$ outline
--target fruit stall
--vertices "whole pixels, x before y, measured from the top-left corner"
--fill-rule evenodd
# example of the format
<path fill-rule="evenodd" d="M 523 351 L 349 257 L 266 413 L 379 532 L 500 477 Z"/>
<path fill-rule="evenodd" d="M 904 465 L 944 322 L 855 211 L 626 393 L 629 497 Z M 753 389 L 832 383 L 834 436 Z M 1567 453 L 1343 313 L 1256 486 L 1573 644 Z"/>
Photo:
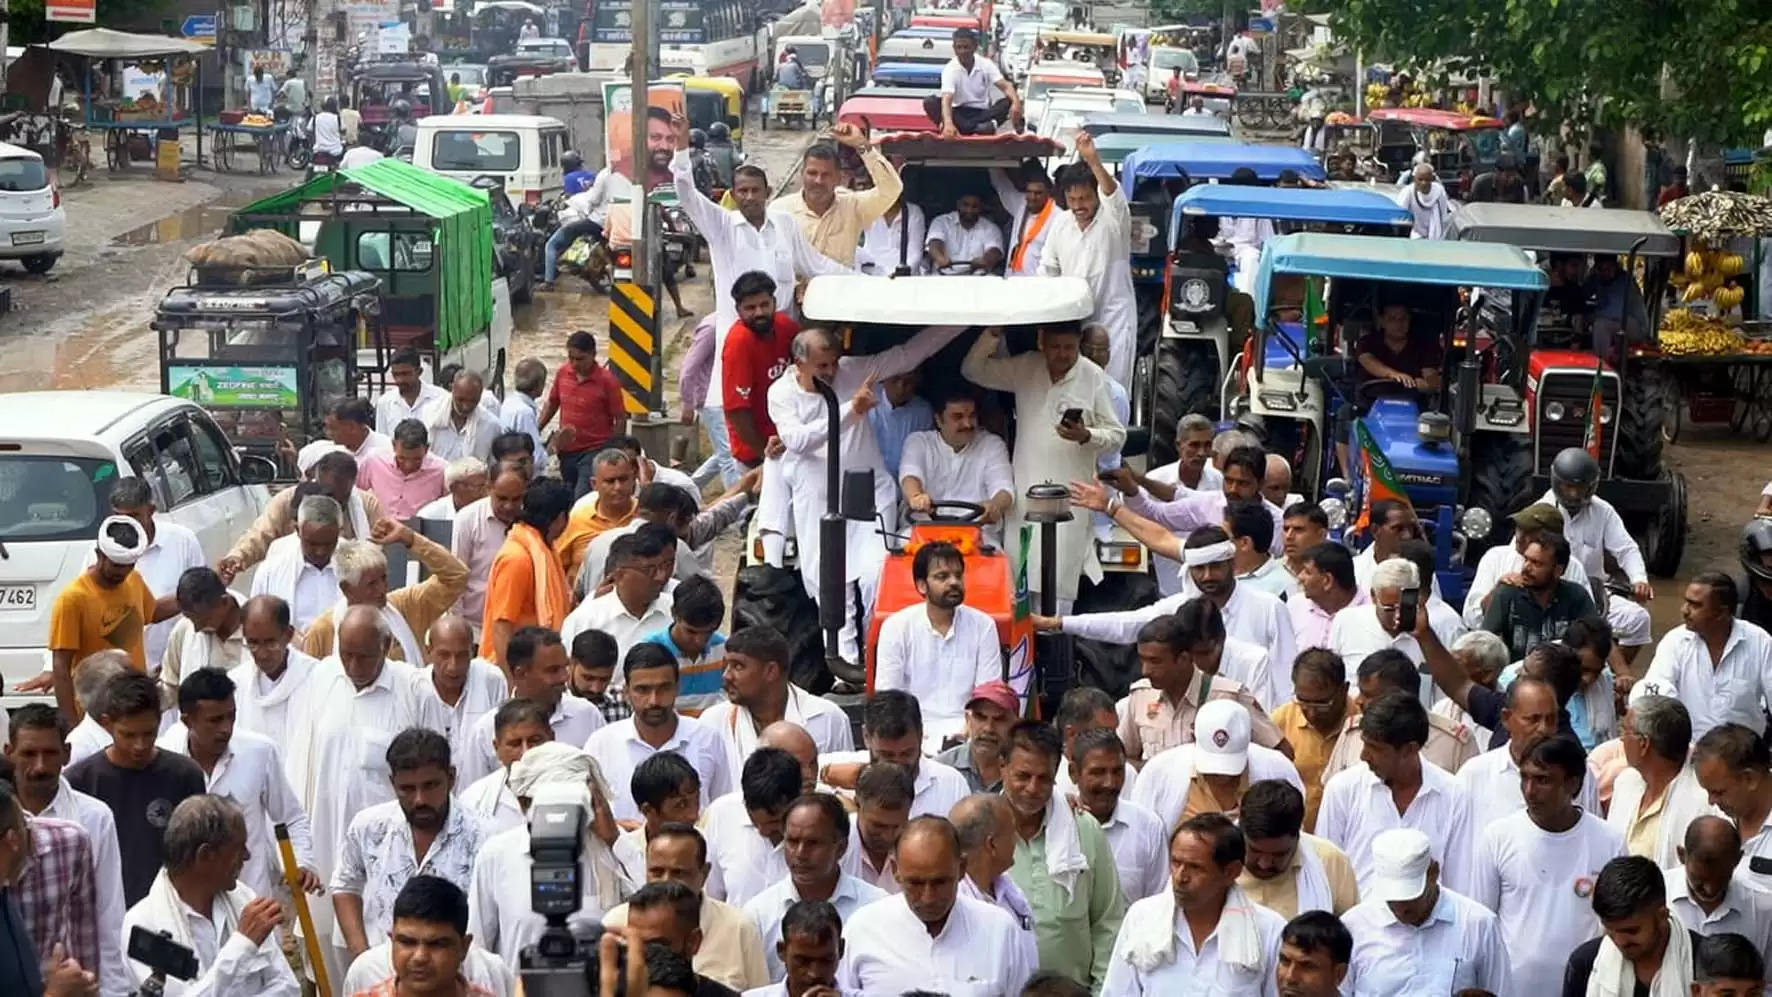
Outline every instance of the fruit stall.
<path fill-rule="evenodd" d="M 1662 372 L 1664 399 L 1663 434 L 1668 442 L 1676 441 L 1684 428 L 1701 424 L 1727 424 L 1733 432 L 1751 434 L 1758 443 L 1772 440 L 1772 319 L 1761 302 L 1749 304 L 1754 272 L 1751 241 L 1772 231 L 1772 199 L 1715 190 L 1689 196 L 1662 207 L 1662 221 L 1687 240 L 1682 269 L 1669 277 L 1669 294 L 1674 299 L 1660 326 L 1658 350 L 1648 350 Z"/>
<path fill-rule="evenodd" d="M 85 58 L 86 64 L 80 71 L 85 128 L 105 134 L 106 165 L 114 172 L 128 167 L 137 160 L 152 160 L 162 178 L 176 179 L 180 159 L 179 132 L 195 127 L 198 138 L 198 157 L 201 162 L 201 123 L 194 107 L 199 81 L 197 57 L 210 51 L 209 46 L 187 39 L 95 28 L 65 34 L 46 45 L 55 52 Z"/>

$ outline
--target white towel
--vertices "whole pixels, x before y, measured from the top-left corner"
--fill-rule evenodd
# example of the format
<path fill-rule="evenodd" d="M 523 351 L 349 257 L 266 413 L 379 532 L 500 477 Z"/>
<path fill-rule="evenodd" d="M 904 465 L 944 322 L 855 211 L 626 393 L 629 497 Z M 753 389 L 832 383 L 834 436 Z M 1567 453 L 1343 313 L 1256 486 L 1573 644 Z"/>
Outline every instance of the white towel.
<path fill-rule="evenodd" d="M 350 499 L 346 506 L 346 511 L 349 517 L 352 530 L 352 539 L 368 540 L 371 536 L 372 528 L 368 518 L 362 490 L 353 487 Z"/>
<path fill-rule="evenodd" d="M 729 772 L 741 772 L 746 759 L 756 751 L 761 733 L 754 717 L 747 706 L 734 702 L 725 722 L 730 736 L 727 741 Z M 809 695 L 790 683 L 784 709 L 783 721 L 792 723 L 804 729 L 806 725 L 803 711 L 799 702 L 801 695 Z"/>
<path fill-rule="evenodd" d="M 191 950 L 196 950 L 188 921 L 184 913 L 185 905 L 171 883 L 167 871 L 161 868 L 143 901 L 149 905 L 144 926 L 154 930 L 170 932 L 172 941 Z M 251 890 L 242 886 L 238 886 L 216 897 L 216 905 L 220 910 L 222 918 L 218 933 L 224 943 L 237 928 L 242 909 L 253 897 Z"/>
<path fill-rule="evenodd" d="M 1120 929 L 1127 936 L 1126 959 L 1137 970 L 1146 974 L 1174 961 L 1178 926 L 1178 913 L 1172 892 L 1166 890 L 1153 897 L 1156 916 L 1127 920 Z M 1264 962 L 1264 951 L 1261 936 L 1254 914 L 1255 905 L 1239 886 L 1233 885 L 1228 893 L 1216 930 L 1221 962 L 1246 971 L 1260 972 Z"/>
<path fill-rule="evenodd" d="M 1296 880 L 1297 908 L 1299 913 L 1316 910 L 1334 913 L 1334 896 L 1320 855 L 1315 845 L 1316 837 L 1301 833 L 1297 847 L 1300 863 L 1300 869 Z"/>
<path fill-rule="evenodd" d="M 426 659 L 422 645 L 405 619 L 392 606 L 382 605 L 381 612 L 391 631 L 394 639 L 403 649 L 405 662 L 416 669 L 424 667 Z M 339 644 L 337 631 L 341 624 L 350 606 L 342 596 L 331 610 L 335 630 L 334 641 L 335 655 Z"/>
<path fill-rule="evenodd" d="M 595 758 L 579 748 L 557 742 L 547 742 L 529 750 L 511 766 L 507 786 L 516 797 L 531 799 L 531 803 L 575 803 L 585 809 L 587 821 L 595 819 L 595 810 L 591 787 L 606 801 L 614 798 Z M 622 869 L 609 846 L 593 832 L 588 823 L 585 833 L 585 856 L 596 881 L 598 904 L 606 912 L 621 902 Z"/>
<path fill-rule="evenodd" d="M 1647 855 L 1665 870 L 1681 864 L 1676 849 L 1683 843 L 1687 827 L 1700 816 L 1723 814 L 1709 803 L 1707 793 L 1698 781 L 1693 767 L 1687 764 L 1665 790 L 1654 853 Z M 1622 833 L 1627 833 L 1644 803 L 1646 784 L 1640 772 L 1627 766 L 1614 780 L 1612 798 L 1606 817 L 1607 823 Z"/>
<path fill-rule="evenodd" d="M 1046 849 L 1046 863 L 1048 874 L 1064 891 L 1067 902 L 1071 899 L 1078 875 L 1089 868 L 1087 856 L 1082 853 L 1076 815 L 1064 794 L 1053 792 L 1048 802 L 1045 825 Z"/>
<path fill-rule="evenodd" d="M 1649 988 L 1649 997 L 1688 997 L 1691 991 L 1692 975 L 1692 955 L 1690 939 L 1687 928 L 1675 915 L 1668 913 L 1669 939 L 1658 971 Z M 1628 997 L 1635 991 L 1636 977 L 1634 967 L 1610 939 L 1603 935 L 1599 950 L 1588 980 L 1586 997 Z"/>

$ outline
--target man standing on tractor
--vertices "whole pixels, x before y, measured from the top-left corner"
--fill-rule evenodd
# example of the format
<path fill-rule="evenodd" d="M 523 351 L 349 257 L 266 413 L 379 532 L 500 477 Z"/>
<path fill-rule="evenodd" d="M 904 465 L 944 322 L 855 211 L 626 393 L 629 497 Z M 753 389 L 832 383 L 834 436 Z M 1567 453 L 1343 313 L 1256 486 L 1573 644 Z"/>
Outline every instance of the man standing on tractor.
<path fill-rule="evenodd" d="M 1043 276 L 1080 276 L 1090 284 L 1095 309 L 1089 320 L 1106 326 L 1111 337 L 1109 377 L 1130 387 L 1133 361 L 1138 352 L 1136 341 L 1137 312 L 1130 267 L 1131 218 L 1125 192 L 1102 162 L 1091 135 L 1080 131 L 1074 141 L 1080 160 L 1061 171 L 1061 185 L 1069 212 L 1053 221 L 1038 269 Z"/>
<path fill-rule="evenodd" d="M 1005 276 L 1031 276 L 1037 274 L 1050 226 L 1060 212 L 1052 197 L 1052 184 L 1042 168 L 1034 160 L 1023 164 L 1019 178 L 1014 178 L 1004 169 L 991 169 L 990 176 L 993 187 L 1003 207 L 1010 215 L 1009 231 L 1013 240 L 1006 268 Z"/>
<path fill-rule="evenodd" d="M 994 134 L 998 125 L 1008 120 L 1019 130 L 1023 124 L 1023 108 L 1020 96 L 992 60 L 978 54 L 979 36 L 975 28 L 961 27 L 955 29 L 952 42 L 954 56 L 942 67 L 940 91 L 924 99 L 924 109 L 930 120 L 940 127 L 942 139 L 954 139 L 963 134 Z M 1000 92 L 1003 96 L 993 100 L 992 91 Z"/>
<path fill-rule="evenodd" d="M 1638 649 L 1651 641 L 1649 612 L 1644 604 L 1654 599 L 1640 547 L 1625 527 L 1614 506 L 1595 494 L 1600 474 L 1599 462 L 1586 450 L 1573 446 L 1558 453 L 1551 465 L 1552 488 L 1538 501 L 1554 504 L 1562 510 L 1565 522 L 1563 532 L 1572 549 L 1582 558 L 1582 566 L 1590 579 L 1606 579 L 1604 559 L 1610 554 L 1631 584 L 1632 599 L 1605 598 L 1604 613 L 1629 663 Z"/>

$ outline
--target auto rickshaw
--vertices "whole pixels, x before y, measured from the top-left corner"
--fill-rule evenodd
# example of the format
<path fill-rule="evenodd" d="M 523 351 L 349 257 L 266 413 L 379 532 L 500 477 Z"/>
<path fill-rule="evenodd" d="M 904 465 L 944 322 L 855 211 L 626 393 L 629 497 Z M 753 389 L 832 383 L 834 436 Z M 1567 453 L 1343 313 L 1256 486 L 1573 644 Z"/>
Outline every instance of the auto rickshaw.
<path fill-rule="evenodd" d="M 150 325 L 157 333 L 161 393 L 186 398 L 208 410 L 234 446 L 276 463 L 278 482 L 294 482 L 299 475 L 293 461 L 294 450 L 323 436 L 323 415 L 339 402 L 350 397 L 374 397 L 381 392 L 390 348 L 379 317 L 381 281 L 364 271 L 333 271 L 322 258 L 294 266 L 208 265 L 191 269 L 185 283 L 166 292 Z"/>
<path fill-rule="evenodd" d="M 1049 30 L 1040 31 L 1038 43 L 1046 53 L 1041 58 L 1053 60 L 1071 61 L 1093 66 L 1102 72 L 1110 86 L 1116 83 L 1120 74 L 1118 63 L 1118 40 L 1114 35 L 1102 33 Z"/>
<path fill-rule="evenodd" d="M 360 65 L 352 72 L 350 84 L 351 105 L 361 114 L 361 134 L 366 143 L 374 147 L 381 147 L 387 132 L 394 127 L 393 103 L 404 100 L 409 107 L 409 117 L 414 120 L 434 114 L 444 114 L 453 109 L 444 75 L 439 67 L 402 57 L 397 59 Z"/>

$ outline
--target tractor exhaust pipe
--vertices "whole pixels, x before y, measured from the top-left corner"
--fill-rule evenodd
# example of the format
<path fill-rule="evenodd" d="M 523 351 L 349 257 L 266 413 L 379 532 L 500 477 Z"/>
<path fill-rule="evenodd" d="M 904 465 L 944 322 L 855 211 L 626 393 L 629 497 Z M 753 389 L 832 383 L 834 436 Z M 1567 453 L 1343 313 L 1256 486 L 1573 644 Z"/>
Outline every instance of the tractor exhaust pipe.
<path fill-rule="evenodd" d="M 820 627 L 824 632 L 826 666 L 837 680 L 861 686 L 866 682 L 865 662 L 847 662 L 841 655 L 840 634 L 849 605 L 846 574 L 847 523 L 844 514 L 843 474 L 840 461 L 841 447 L 839 402 L 829 381 L 815 378 L 815 387 L 825 402 L 828 420 L 826 486 L 826 508 L 819 522 L 820 554 L 818 594 Z M 865 494 L 872 500 L 872 470 L 862 470 L 852 474 L 866 479 Z M 863 622 L 857 620 L 858 648 Z"/>

